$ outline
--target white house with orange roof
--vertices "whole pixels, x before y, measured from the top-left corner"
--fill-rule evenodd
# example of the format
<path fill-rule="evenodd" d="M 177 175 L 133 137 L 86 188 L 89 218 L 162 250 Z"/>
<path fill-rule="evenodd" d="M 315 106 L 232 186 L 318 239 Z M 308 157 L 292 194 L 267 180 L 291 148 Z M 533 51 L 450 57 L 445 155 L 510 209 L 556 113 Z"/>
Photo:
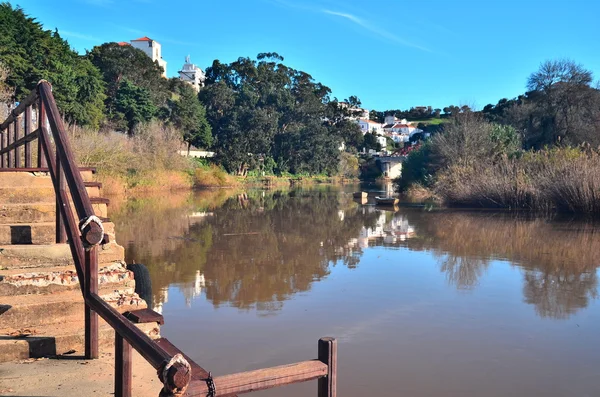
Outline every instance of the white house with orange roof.
<path fill-rule="evenodd" d="M 373 133 L 373 132 L 378 135 L 384 135 L 383 125 L 375 121 L 366 119 L 358 119 L 357 122 L 358 123 L 360 128 L 363 133 L 363 135 L 367 133 L 368 132 Z"/>
<path fill-rule="evenodd" d="M 161 47 L 160 43 L 145 36 L 140 38 L 130 41 L 130 44 L 134 47 L 143 51 L 154 61 L 158 62 L 159 66 L 163 67 L 163 77 L 167 78 L 167 62 L 162 58 Z"/>
<path fill-rule="evenodd" d="M 413 134 L 423 132 L 422 130 L 417 128 L 405 119 L 399 121 L 395 120 L 393 124 L 389 123 L 383 126 L 386 135 L 396 142 L 408 142 L 410 138 Z M 385 121 L 391 121 L 390 119 Z"/>

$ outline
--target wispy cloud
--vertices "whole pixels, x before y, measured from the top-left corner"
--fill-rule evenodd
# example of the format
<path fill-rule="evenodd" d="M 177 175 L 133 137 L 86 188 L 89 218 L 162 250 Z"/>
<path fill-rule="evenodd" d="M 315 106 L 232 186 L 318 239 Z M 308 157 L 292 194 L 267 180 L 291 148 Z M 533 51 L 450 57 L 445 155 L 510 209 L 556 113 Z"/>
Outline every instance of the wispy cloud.
<path fill-rule="evenodd" d="M 76 32 L 69 31 L 60 29 L 62 30 L 59 30 L 60 35 L 63 36 L 75 38 L 83 40 L 91 41 L 96 42 L 102 42 L 102 40 L 96 37 Z"/>
<path fill-rule="evenodd" d="M 285 7 L 313 12 L 322 13 L 336 17 L 342 18 L 347 20 L 358 26 L 368 32 L 378 37 L 404 46 L 413 48 L 427 52 L 432 52 L 430 49 L 402 38 L 380 27 L 363 17 L 359 17 L 353 14 L 329 9 L 325 8 L 321 8 L 304 4 L 294 3 L 288 0 L 264 0 L 269 3 Z"/>
<path fill-rule="evenodd" d="M 329 10 L 327 9 L 322 9 L 321 12 L 346 19 L 366 30 L 382 38 L 395 42 L 404 46 L 410 47 L 424 51 L 429 52 L 433 52 L 427 48 L 411 42 L 393 34 L 383 29 L 378 27 L 367 21 L 352 14 Z"/>

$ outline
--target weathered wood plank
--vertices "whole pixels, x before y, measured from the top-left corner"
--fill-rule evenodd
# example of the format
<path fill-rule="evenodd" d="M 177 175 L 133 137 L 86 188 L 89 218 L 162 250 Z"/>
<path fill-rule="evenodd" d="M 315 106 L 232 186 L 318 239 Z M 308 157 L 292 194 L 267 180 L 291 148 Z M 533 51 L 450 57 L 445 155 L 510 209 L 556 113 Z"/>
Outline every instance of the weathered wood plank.
<path fill-rule="evenodd" d="M 328 366 L 319 360 L 311 360 L 292 364 L 262 369 L 217 377 L 213 377 L 213 381 L 217 396 L 230 396 L 235 394 L 246 393 L 261 390 L 317 379 L 327 375 L 328 371 Z M 202 397 L 206 397 L 210 395 L 208 386 L 206 381 L 202 380 L 192 380 L 185 396 Z"/>
<path fill-rule="evenodd" d="M 16 141 L 14 141 L 8 146 L 0 150 L 0 154 L 4 154 L 21 146 L 30 142 L 38 137 L 38 134 L 39 130 L 37 130 L 32 133 L 23 137 L 22 137 Z M 20 168 L 19 171 L 26 169 L 24 168 Z"/>
<path fill-rule="evenodd" d="M 18 142 L 20 138 L 20 119 L 16 118 L 13 124 L 14 138 L 13 142 Z M 20 147 L 16 146 L 14 150 L 15 162 L 15 168 L 20 168 L 21 164 L 21 158 Z"/>
<path fill-rule="evenodd" d="M 318 383 L 318 397 L 336 397 L 337 391 L 337 341 L 333 338 L 330 337 L 320 338 L 318 345 L 318 356 L 319 360 L 328 366 L 327 377 L 319 378 Z"/>
<path fill-rule="evenodd" d="M 21 101 L 17 107 L 11 111 L 8 117 L 0 126 L 0 131 L 4 131 L 18 116 L 26 110 L 26 108 L 33 104 L 37 99 L 38 95 L 37 94 L 37 90 L 33 90 L 28 97 Z"/>
<path fill-rule="evenodd" d="M 144 309 L 126 312 L 123 315 L 129 320 L 134 323 L 150 323 L 155 322 L 161 325 L 165 324 L 164 323 L 164 318 L 161 314 L 156 312 L 148 308 Z"/>
<path fill-rule="evenodd" d="M 166 352 L 170 355 L 173 356 L 177 354 L 182 354 L 187 361 L 190 365 L 192 369 L 192 382 L 194 379 L 198 380 L 202 380 L 208 377 L 208 372 L 186 355 L 174 345 L 166 338 L 160 338 L 154 341 L 159 346 Z"/>
<path fill-rule="evenodd" d="M 96 215 L 84 185 L 82 176 L 75 165 L 76 163 L 69 142 L 66 138 L 63 122 L 51 91 L 51 87 L 49 83 L 45 81 L 41 81 L 38 85 L 39 95 L 44 106 L 43 109 L 48 112 L 48 120 L 51 127 L 57 154 L 60 156 L 66 181 L 79 219 L 86 219 L 91 216 Z M 83 229 L 82 234 L 83 239 L 90 245 L 98 244 L 104 237 L 99 224 L 91 222 Z"/>
<path fill-rule="evenodd" d="M 26 137 L 32 133 L 31 129 L 32 121 L 32 109 L 30 105 L 25 109 L 24 130 L 25 128 L 24 136 Z M 25 151 L 25 167 L 29 169 L 32 165 L 31 148 L 30 140 L 25 143 L 24 153 Z"/>
<path fill-rule="evenodd" d="M 131 397 L 132 393 L 132 350 L 131 345 L 116 332 L 115 333 L 115 368 L 114 391 L 115 397 Z"/>
<path fill-rule="evenodd" d="M 85 251 L 85 264 L 86 268 L 85 273 L 85 298 L 86 302 L 85 309 L 85 356 L 89 359 L 95 359 L 99 357 L 98 344 L 98 315 L 88 303 L 89 295 L 98 293 L 98 282 L 97 278 L 98 274 L 98 259 L 97 246 L 94 246 Z"/>

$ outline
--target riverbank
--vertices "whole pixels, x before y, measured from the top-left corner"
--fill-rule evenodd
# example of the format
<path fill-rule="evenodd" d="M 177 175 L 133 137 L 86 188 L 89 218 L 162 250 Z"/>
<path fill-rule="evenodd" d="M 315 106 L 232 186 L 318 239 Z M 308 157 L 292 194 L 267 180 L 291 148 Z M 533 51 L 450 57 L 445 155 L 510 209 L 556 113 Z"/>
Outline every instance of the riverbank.
<path fill-rule="evenodd" d="M 227 173 L 222 167 L 200 160 L 179 155 L 181 144 L 180 134 L 170 126 L 159 123 L 149 123 L 135 135 L 131 137 L 115 132 L 100 133 L 94 130 L 70 126 L 69 133 L 78 163 L 82 166 L 96 167 L 98 181 L 103 183 L 104 193 L 108 195 L 133 195 L 152 192 L 200 188 L 236 188 L 244 186 L 255 187 L 283 186 L 297 184 L 315 184 L 324 183 L 328 184 L 353 183 L 358 181 L 335 176 L 319 175 L 308 176 L 304 175 L 270 175 L 262 176 L 250 175 L 242 177 Z"/>
<path fill-rule="evenodd" d="M 417 150 L 412 151 L 403 164 L 402 175 L 396 182 L 399 191 L 403 193 L 420 192 L 421 196 L 429 194 L 440 199 L 443 205 L 457 207 L 510 209 L 514 210 L 553 211 L 594 215 L 600 215 L 600 151 L 585 144 L 576 146 L 558 145 L 541 149 L 523 148 L 520 136 L 514 128 L 487 122 L 480 117 L 470 114 L 462 114 L 444 127 L 444 133 L 435 136 Z"/>

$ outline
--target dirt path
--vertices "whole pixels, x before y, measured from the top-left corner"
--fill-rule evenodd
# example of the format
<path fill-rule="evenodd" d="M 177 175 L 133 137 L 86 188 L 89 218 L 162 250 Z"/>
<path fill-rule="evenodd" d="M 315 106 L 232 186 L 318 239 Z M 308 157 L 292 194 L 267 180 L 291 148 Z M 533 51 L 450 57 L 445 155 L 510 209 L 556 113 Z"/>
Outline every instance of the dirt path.
<path fill-rule="evenodd" d="M 25 397 L 34 396 L 78 397 L 89 396 L 113 396 L 114 374 L 114 352 L 108 351 L 102 351 L 99 360 L 84 360 L 77 356 L 60 359 L 44 359 L 0 364 L 0 395 Z M 158 379 L 155 371 L 138 353 L 134 351 L 133 378 L 133 397 L 158 396 L 162 385 Z"/>

